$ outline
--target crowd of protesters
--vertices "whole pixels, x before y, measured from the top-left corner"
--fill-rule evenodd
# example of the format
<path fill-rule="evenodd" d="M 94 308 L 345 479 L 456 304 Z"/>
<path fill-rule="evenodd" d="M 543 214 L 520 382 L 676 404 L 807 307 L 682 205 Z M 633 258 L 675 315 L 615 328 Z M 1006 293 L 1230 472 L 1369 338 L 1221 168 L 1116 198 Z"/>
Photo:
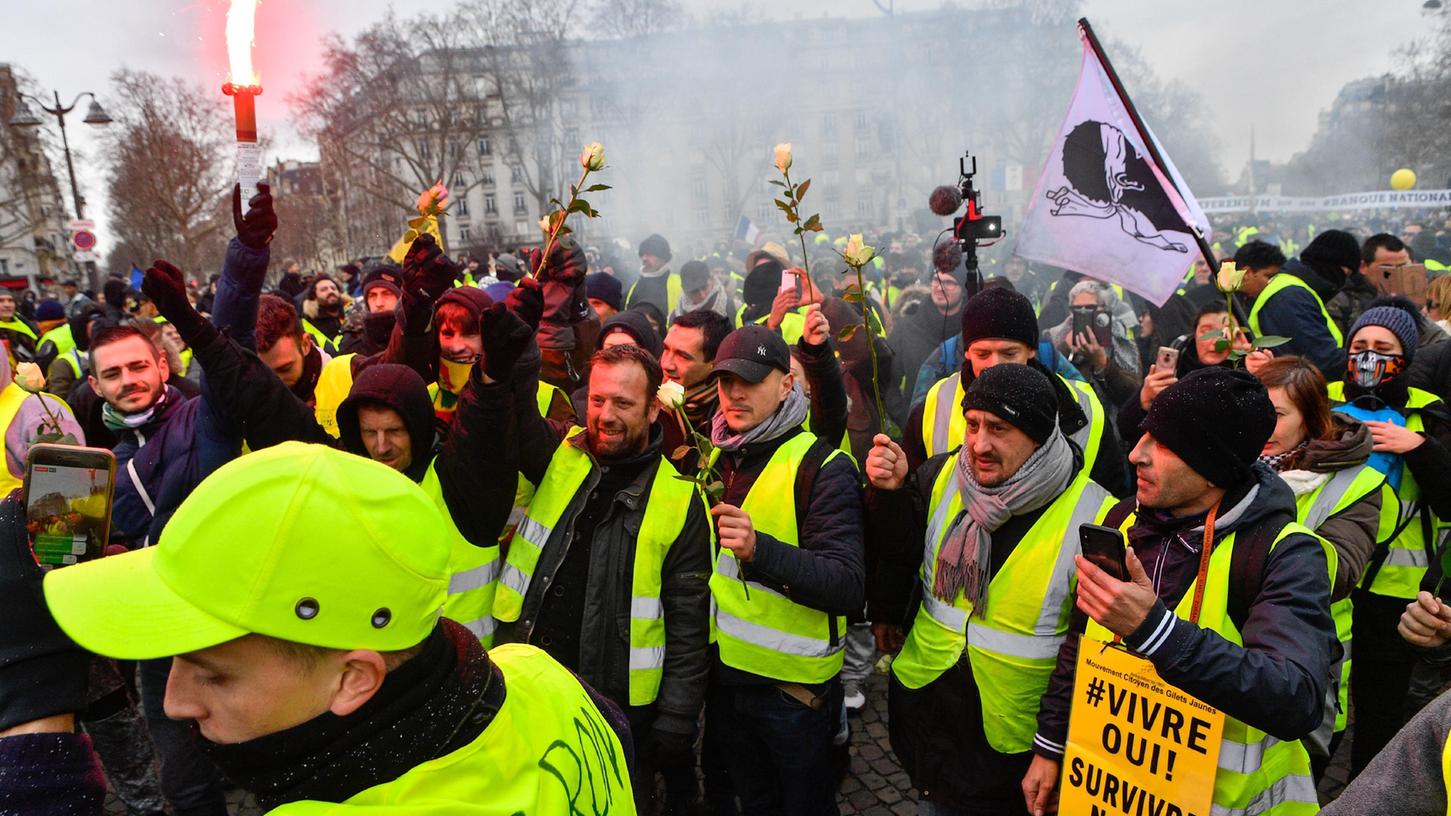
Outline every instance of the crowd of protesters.
<path fill-rule="evenodd" d="M 875 667 L 886 671 L 890 742 L 927 815 L 1055 813 L 1084 639 L 1120 642 L 1178 689 L 1225 713 L 1214 813 L 1319 813 L 1318 785 L 1347 733 L 1351 782 L 1327 813 L 1445 813 L 1451 667 L 1451 593 L 1440 581 L 1451 502 L 1451 345 L 1446 233 L 1427 218 L 1387 231 L 1385 219 L 1217 224 L 1222 270 L 1197 261 L 1166 304 L 1152 304 L 1110 282 L 1005 256 L 980 279 L 913 232 L 867 232 L 877 251 L 861 292 L 839 256 L 847 237 L 808 233 L 807 256 L 782 241 L 697 247 L 684 259 L 658 234 L 629 249 L 562 244 L 453 260 L 425 233 L 400 260 L 370 259 L 319 275 L 269 255 L 277 220 L 266 185 L 251 202 L 232 201 L 236 230 L 219 273 L 202 282 L 158 259 L 135 288 L 112 278 L 98 297 L 69 282 L 52 298 L 0 294 L 6 487 L 21 487 L 29 445 L 57 434 L 114 452 L 116 477 L 106 557 L 42 572 L 31 553 L 20 492 L 0 506 L 0 813 L 99 813 L 108 790 L 131 813 L 226 814 L 226 787 L 241 786 L 273 812 L 836 814 L 849 737 Z M 1127 541 L 1122 574 L 1081 556 L 1080 525 L 1119 528 Z"/>

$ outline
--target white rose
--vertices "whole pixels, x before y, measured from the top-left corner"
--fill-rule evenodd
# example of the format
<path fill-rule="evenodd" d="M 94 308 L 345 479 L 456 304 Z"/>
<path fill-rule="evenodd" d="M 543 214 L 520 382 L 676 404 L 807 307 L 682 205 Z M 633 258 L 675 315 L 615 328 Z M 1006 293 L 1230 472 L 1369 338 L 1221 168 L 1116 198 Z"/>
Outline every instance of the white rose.
<path fill-rule="evenodd" d="M 1225 261 L 1220 268 L 1216 280 L 1216 286 L 1221 292 L 1230 293 L 1237 291 L 1242 284 L 1245 272 L 1237 267 L 1232 261 Z"/>
<path fill-rule="evenodd" d="M 13 381 L 22 389 L 30 393 L 38 393 L 45 389 L 46 380 L 38 365 L 31 362 L 22 362 L 17 365 Z"/>
<path fill-rule="evenodd" d="M 599 143 L 591 143 L 584 148 L 580 156 L 580 163 L 582 167 L 590 171 L 599 171 L 605 166 L 605 155 L 603 146 Z"/>
<path fill-rule="evenodd" d="M 683 404 L 685 396 L 684 387 L 680 383 L 669 380 L 662 382 L 657 392 L 657 400 L 662 406 L 674 410 L 679 410 Z"/>
<path fill-rule="evenodd" d="M 862 234 L 852 234 L 848 239 L 842 255 L 848 264 L 854 267 L 864 266 L 872 261 L 875 256 L 875 251 L 873 247 L 866 245 Z"/>
<path fill-rule="evenodd" d="M 782 143 L 775 146 L 774 151 L 774 164 L 777 169 L 784 174 L 792 165 L 792 145 L 789 143 Z"/>
<path fill-rule="evenodd" d="M 547 215 L 540 219 L 539 224 L 540 228 L 546 235 L 550 233 L 551 229 L 551 223 L 552 221 L 551 216 Z"/>

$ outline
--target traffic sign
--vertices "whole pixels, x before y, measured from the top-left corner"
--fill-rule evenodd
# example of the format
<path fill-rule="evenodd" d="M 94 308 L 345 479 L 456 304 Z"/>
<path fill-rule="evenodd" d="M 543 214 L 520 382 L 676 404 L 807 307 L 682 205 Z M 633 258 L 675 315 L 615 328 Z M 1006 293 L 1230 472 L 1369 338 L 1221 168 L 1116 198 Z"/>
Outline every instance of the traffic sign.
<path fill-rule="evenodd" d="M 94 249 L 96 245 L 96 237 L 94 233 L 87 230 L 79 230 L 74 232 L 71 237 L 72 244 L 77 250 L 84 251 L 89 251 Z"/>
<path fill-rule="evenodd" d="M 71 219 L 67 225 L 69 230 L 73 232 L 82 230 L 93 231 L 96 226 L 96 221 L 89 219 Z"/>
<path fill-rule="evenodd" d="M 77 251 L 73 253 L 73 259 L 78 263 L 85 263 L 98 262 L 101 260 L 100 256 L 96 253 L 88 251 Z"/>

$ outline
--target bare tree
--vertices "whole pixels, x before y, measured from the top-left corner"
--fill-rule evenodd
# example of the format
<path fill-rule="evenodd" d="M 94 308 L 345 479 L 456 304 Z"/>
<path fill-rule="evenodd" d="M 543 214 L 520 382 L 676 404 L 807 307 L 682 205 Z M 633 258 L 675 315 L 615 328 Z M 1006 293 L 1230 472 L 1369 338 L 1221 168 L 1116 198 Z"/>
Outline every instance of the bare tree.
<path fill-rule="evenodd" d="M 519 184 L 535 202 L 536 212 L 544 211 L 550 198 L 560 195 L 566 183 L 565 170 L 584 143 L 574 126 L 578 118 L 578 106 L 589 102 L 577 89 L 579 79 L 573 57 L 580 44 L 571 41 L 580 0 L 475 0 L 461 12 L 477 50 L 475 67 L 486 90 L 485 114 L 489 126 L 500 135 L 500 147 L 513 181 Z"/>
<path fill-rule="evenodd" d="M 607 39 L 624 39 L 660 33 L 681 28 L 687 20 L 680 4 L 674 0 L 595 0 L 591 7 L 592 33 Z"/>
<path fill-rule="evenodd" d="M 119 246 L 131 246 L 151 257 L 164 257 L 195 274 L 218 268 L 231 227 L 229 190 L 234 184 L 232 126 L 223 96 L 177 79 L 167 79 L 148 73 L 123 70 L 113 76 L 117 99 L 123 101 L 112 111 L 117 123 L 109 147 L 111 170 L 108 178 L 112 226 Z"/>
<path fill-rule="evenodd" d="M 337 193 L 352 202 L 370 198 L 394 207 L 398 232 L 412 208 L 418 192 L 442 179 L 454 197 L 463 196 L 481 181 L 468 172 L 478 139 L 490 131 L 478 72 L 478 56 L 465 19 L 456 13 L 444 16 L 424 15 L 403 22 L 391 13 L 348 43 L 336 35 L 324 43 L 324 71 L 290 99 L 302 133 L 316 139 Z M 379 236 L 349 233 L 348 252 L 357 254 L 364 244 L 376 248 Z"/>

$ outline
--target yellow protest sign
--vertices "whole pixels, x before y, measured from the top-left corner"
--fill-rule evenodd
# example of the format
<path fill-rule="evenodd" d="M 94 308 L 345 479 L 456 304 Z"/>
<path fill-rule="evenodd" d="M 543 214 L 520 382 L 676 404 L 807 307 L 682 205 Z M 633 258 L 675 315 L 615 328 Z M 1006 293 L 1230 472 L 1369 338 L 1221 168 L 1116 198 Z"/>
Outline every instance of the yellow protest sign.
<path fill-rule="evenodd" d="M 1206 816 L 1210 813 L 1225 714 L 1165 682 L 1149 662 L 1097 640 L 1085 638 L 1080 642 L 1061 792 L 1060 813 L 1081 816 L 1124 814 L 1131 816 Z"/>

